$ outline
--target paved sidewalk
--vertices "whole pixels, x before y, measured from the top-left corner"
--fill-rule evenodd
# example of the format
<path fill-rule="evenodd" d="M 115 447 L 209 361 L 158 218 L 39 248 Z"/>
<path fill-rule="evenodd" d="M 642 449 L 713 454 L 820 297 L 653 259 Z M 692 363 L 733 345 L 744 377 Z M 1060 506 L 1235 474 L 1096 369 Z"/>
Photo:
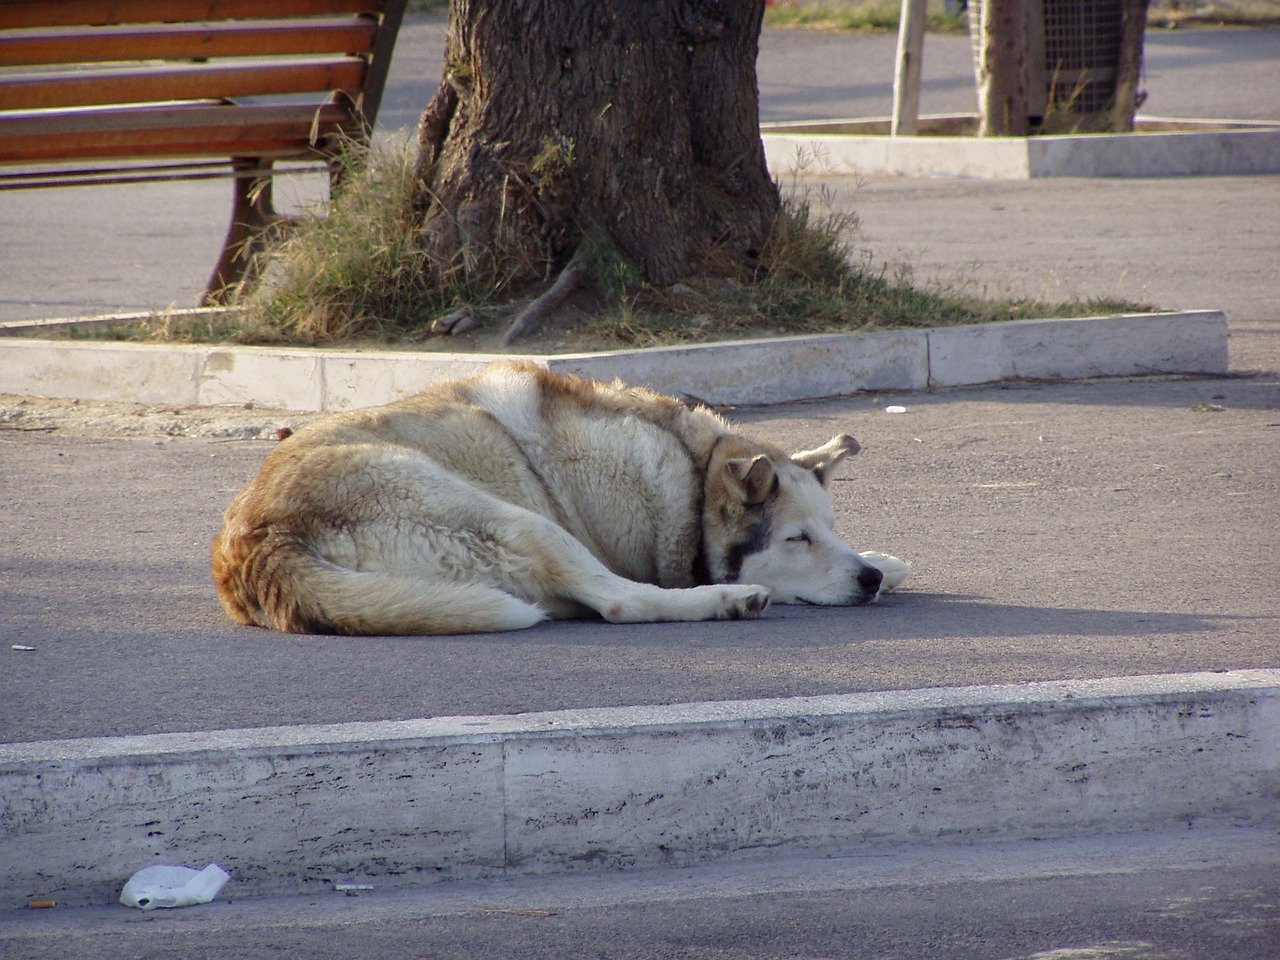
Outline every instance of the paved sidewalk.
<path fill-rule="evenodd" d="M 164 408 L 123 421 L 134 436 L 106 435 L 73 417 L 53 432 L 0 430 L 0 569 L 4 584 L 0 640 L 0 741 L 710 700 L 1276 666 L 1280 609 L 1271 535 L 1280 525 L 1280 378 L 1273 372 L 1244 378 L 1007 385 L 920 394 L 869 396 L 734 412 L 747 431 L 789 446 L 813 446 L 844 430 L 865 446 L 832 486 L 842 534 L 857 545 L 906 557 L 917 565 L 906 589 L 867 609 L 778 607 L 754 622 L 625 626 L 589 622 L 549 623 L 527 632 L 468 638 L 294 638 L 231 625 L 218 605 L 209 581 L 208 546 L 231 494 L 251 477 L 271 441 L 169 436 L 184 419 Z M 295 416 L 243 410 L 233 424 L 253 424 L 268 436 Z M 906 415 L 885 414 L 889 403 L 906 406 Z"/>
<path fill-rule="evenodd" d="M 872 256 L 915 264 L 920 277 L 1011 293 L 1124 296 L 1172 307 L 1222 307 L 1231 323 L 1231 367 L 1246 379 L 999 386 L 894 398 L 911 412 L 899 418 L 883 415 L 884 398 L 870 396 L 739 413 L 750 430 L 789 445 L 818 442 L 840 429 L 859 435 L 866 449 L 834 489 L 845 535 L 863 547 L 901 554 L 918 563 L 910 590 L 867 612 L 779 609 L 757 624 L 624 628 L 574 623 L 495 640 L 273 641 L 227 624 L 209 589 L 206 546 L 229 496 L 250 477 L 267 444 L 175 438 L 177 417 L 137 418 L 142 438 L 78 437 L 72 423 L 52 433 L 0 433 L 0 564 L 5 570 L 0 726 L 2 741 L 244 726 L 530 710 L 1276 665 L 1277 592 L 1269 543 L 1258 531 L 1280 529 L 1280 458 L 1260 456 L 1280 440 L 1280 283 L 1274 263 L 1280 244 L 1280 176 L 1186 180 L 985 182 L 888 179 L 830 184 L 862 217 L 864 245 Z M 764 37 L 760 74 L 767 117 L 878 111 L 893 38 L 771 32 Z M 1280 45 L 1280 30 L 1151 35 L 1148 69 L 1153 98 L 1181 95 L 1203 114 L 1213 90 L 1247 116 L 1275 107 L 1255 84 L 1253 111 L 1222 62 L 1245 78 Z M 50 271 L 49 222 L 30 216 L 0 232 L 0 309 L 17 312 L 34 276 L 74 289 L 70 303 L 40 303 L 81 314 L 105 307 L 97 288 L 155 291 L 174 290 L 174 263 L 97 282 L 98 259 L 80 258 L 80 271 Z M 410 124 L 420 91 L 438 70 L 439 25 L 411 23 L 397 53 L 384 120 Z M 926 49 L 926 110 L 960 109 L 970 92 L 964 38 L 929 36 Z M 22 199 L 70 203 L 100 229 L 68 223 L 74 241 L 115 247 L 95 199 L 117 188 L 21 193 Z M 182 231 L 216 245 L 220 232 L 177 202 L 149 215 L 191 216 Z M 270 434 L 290 417 L 254 412 L 246 422 Z M 196 256 L 191 276 L 197 290 L 207 258 Z M 6 649 L 13 642 L 40 647 L 33 656 Z M 0 219 L 13 210 L 11 193 L 0 195 Z"/>
<path fill-rule="evenodd" d="M 270 411 L 124 410 L 98 422 L 98 408 L 0 399 L 0 737 L 21 774 L 24 745 L 44 757 L 48 740 L 456 716 L 1278 667 L 1280 608 L 1273 533 L 1280 527 L 1280 311 L 1274 252 L 1280 248 L 1280 177 L 1007 183 L 889 180 L 829 184 L 861 213 L 864 243 L 875 258 L 915 263 L 918 279 L 972 282 L 978 290 L 1123 296 L 1175 307 L 1223 308 L 1231 324 L 1231 376 L 989 386 L 951 391 L 856 397 L 733 412 L 748 431 L 791 447 L 813 445 L 842 430 L 857 434 L 865 449 L 833 487 L 843 535 L 861 547 L 899 554 L 917 563 L 909 588 L 863 609 L 777 608 L 759 622 L 624 627 L 582 621 L 496 637 L 347 639 L 286 637 L 231 625 L 218 607 L 208 579 L 208 544 L 228 499 L 257 467 L 276 428 L 299 418 Z M 150 195 L 111 188 L 0 195 L 0 318 L 88 313 L 193 300 L 222 237 L 226 186 L 191 185 Z M 892 39 L 767 36 L 761 70 L 766 117 L 882 113 Z M 1233 42 L 1228 31 L 1157 37 L 1149 63 L 1152 82 L 1173 76 L 1201 116 L 1247 92 L 1261 101 L 1280 32 L 1261 31 Z M 398 54 L 389 117 L 410 118 L 422 83 L 434 83 L 430 24 L 414 24 Z M 925 58 L 943 73 L 926 91 L 926 110 L 964 109 L 967 62 L 953 38 L 930 39 Z M 848 63 L 860 71 L 847 96 L 824 98 L 808 62 Z M 232 772 L 291 805 L 302 795 L 274 773 L 269 753 L 258 767 Z M 1088 793 L 1067 754 L 1044 750 L 1050 774 Z M 112 813 L 36 791 L 44 801 L 68 803 L 67 822 L 91 824 Z M 1256 761 L 1275 745 L 1233 732 L 1223 743 Z M 180 827 L 191 790 L 177 788 L 159 817 Z M 112 865 L 134 852 L 90 825 L 84 836 L 105 836 Z M 163 827 L 143 841 L 164 854 Z M 35 955 L 56 939 L 21 941 Z M 1257 730 L 1269 737 L 1276 718 L 1266 713 Z M 257 838 L 239 838 L 247 862 Z M 1269 782 L 1252 809 L 1280 788 Z"/>

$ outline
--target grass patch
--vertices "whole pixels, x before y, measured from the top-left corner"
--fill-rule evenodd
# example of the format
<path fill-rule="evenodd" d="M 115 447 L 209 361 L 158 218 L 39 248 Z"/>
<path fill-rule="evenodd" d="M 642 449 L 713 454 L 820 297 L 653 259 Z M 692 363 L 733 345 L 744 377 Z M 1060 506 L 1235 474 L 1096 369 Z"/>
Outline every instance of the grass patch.
<path fill-rule="evenodd" d="M 1148 10 L 1148 25 L 1171 28 L 1185 25 L 1234 26 L 1255 26 L 1280 24 L 1280 4 L 1275 0 L 1222 0 L 1218 2 L 1201 2 L 1197 0 L 1155 0 Z"/>
<path fill-rule="evenodd" d="M 897 31 L 899 25 L 900 3 L 893 0 L 819 0 L 801 3 L 794 0 L 783 0 L 766 7 L 764 23 L 769 27 L 801 28 L 855 32 Z M 1236 26 L 1269 25 L 1280 23 L 1280 4 L 1275 0 L 1219 0 L 1215 3 L 1196 0 L 1154 0 L 1149 7 L 1148 24 L 1154 27 L 1172 28 L 1184 25 Z M 969 29 L 969 13 L 949 13 L 943 0 L 930 0 L 926 16 L 926 31 L 940 33 L 964 32 Z"/>
<path fill-rule="evenodd" d="M 936 284 L 917 282 L 910 265 L 876 264 L 870 252 L 854 249 L 858 226 L 857 215 L 834 207 L 828 192 L 794 185 L 784 192 L 783 209 L 763 256 L 762 276 L 750 284 L 713 277 L 662 289 L 647 286 L 637 289 L 624 309 L 605 313 L 595 320 L 602 346 L 642 347 L 758 337 L 936 327 L 1019 319 L 1077 316 L 1146 311 L 1148 307 L 1116 300 L 1078 300 L 1054 304 L 1036 298 L 990 299 Z"/>
<path fill-rule="evenodd" d="M 894 0 L 817 0 L 817 2 L 781 2 L 772 4 L 766 8 L 764 22 L 766 26 L 788 28 L 801 28 L 858 32 L 889 31 L 898 29 L 901 3 Z M 927 5 L 926 30 L 933 32 L 959 32 L 967 30 L 967 14 L 948 12 L 942 0 L 935 0 Z"/>
<path fill-rule="evenodd" d="M 243 324 L 243 341 L 324 344 L 360 339 L 383 341 L 420 333 L 424 322 L 462 304 L 490 300 L 497 291 L 492 288 L 468 288 L 434 267 L 422 248 L 412 207 L 414 156 L 408 145 L 376 142 L 365 152 L 347 154 L 344 182 L 325 211 L 308 217 L 276 246 L 264 288 L 249 301 Z"/>
<path fill-rule="evenodd" d="M 783 186 L 783 207 L 754 278 L 703 277 L 660 289 L 642 282 L 637 267 L 615 249 L 598 249 L 588 259 L 598 297 L 575 306 L 567 323 L 538 338 L 518 341 L 512 350 L 590 350 L 700 342 L 753 337 L 931 327 L 1015 319 L 1143 311 L 1140 305 L 1110 301 L 1049 302 L 1038 299 L 990 299 L 934 284 L 917 283 L 909 266 L 878 265 L 870 253 L 855 246 L 859 225 L 856 213 L 840 209 L 829 194 L 798 177 Z M 412 206 L 414 145 L 379 143 L 366 157 L 354 158 L 343 187 L 328 208 L 309 217 L 278 245 L 263 288 L 239 311 L 216 316 L 158 315 L 140 322 L 113 325 L 93 335 L 120 339 L 255 344 L 400 346 L 414 349 L 502 351 L 498 343 L 510 320 L 500 282 L 471 288 L 430 260 L 420 247 Z M 432 320 L 461 314 L 477 322 L 467 332 L 449 336 L 432 335 Z"/>

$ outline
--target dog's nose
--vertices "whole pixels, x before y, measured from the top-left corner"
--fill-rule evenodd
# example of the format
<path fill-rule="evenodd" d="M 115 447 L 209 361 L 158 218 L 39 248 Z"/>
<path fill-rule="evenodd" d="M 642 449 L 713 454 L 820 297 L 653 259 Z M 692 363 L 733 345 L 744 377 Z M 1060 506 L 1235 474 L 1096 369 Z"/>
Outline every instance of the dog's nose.
<path fill-rule="evenodd" d="M 861 587 L 865 589 L 869 594 L 874 594 L 879 588 L 883 579 L 883 574 L 877 567 L 867 565 L 857 576 L 857 581 Z"/>

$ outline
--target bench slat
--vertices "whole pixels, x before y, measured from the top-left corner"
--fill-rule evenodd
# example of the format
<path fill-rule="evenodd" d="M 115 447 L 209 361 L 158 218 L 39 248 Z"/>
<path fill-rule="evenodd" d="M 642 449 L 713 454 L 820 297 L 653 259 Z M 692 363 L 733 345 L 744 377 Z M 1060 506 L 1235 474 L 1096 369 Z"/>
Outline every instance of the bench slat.
<path fill-rule="evenodd" d="M 338 58 L 281 63 L 231 65 L 211 64 L 180 65 L 154 69 L 106 70 L 54 74 L 40 73 L 9 77 L 0 86 L 0 110 L 23 110 L 70 107 L 94 104 L 115 104 L 324 92 L 340 90 L 356 95 L 364 82 L 367 65 L 363 59 Z"/>
<path fill-rule="evenodd" d="M 350 113 L 341 104 L 331 103 L 320 106 L 296 105 L 242 106 L 232 109 L 218 104 L 159 107 L 148 110 L 73 112 L 42 116 L 0 115 L 0 163 L 49 163 L 65 159 L 168 157 L 244 157 L 322 159 L 324 153 L 310 143 L 313 132 L 320 138 L 343 131 L 354 133 Z"/>
<path fill-rule="evenodd" d="M 269 4 L 258 0 L 53 0 L 3 0 L 0 4 L 0 29 L 59 26 L 239 19 L 268 19 L 343 14 L 380 13 L 386 4 L 381 0 L 273 0 Z"/>
<path fill-rule="evenodd" d="M 212 24 L 154 24 L 124 27 L 51 28 L 0 33 L 0 64 L 18 66 L 152 59 L 192 59 L 231 56 L 297 55 L 330 53 L 365 54 L 371 51 L 379 28 L 372 19 L 354 19 L 306 21 L 290 24 L 232 22 Z"/>
<path fill-rule="evenodd" d="M 42 188 L 64 186 L 140 183 L 168 180 L 198 180 L 236 178 L 253 178 L 307 171 L 315 167 L 291 168 L 273 166 L 271 160 L 263 163 L 237 162 L 227 159 L 208 160 L 182 160 L 169 163 L 151 162 L 139 167 L 124 166 L 110 161 L 102 167 L 31 167 L 0 173 L 0 190 Z M 286 159 L 281 163 L 291 165 L 298 161 Z"/>
<path fill-rule="evenodd" d="M 0 176 L 0 189 L 234 176 L 231 218 L 221 254 L 200 303 L 207 304 L 238 298 L 255 283 L 270 225 L 276 221 L 270 194 L 275 161 L 292 161 L 304 168 L 328 162 L 331 189 L 338 171 L 331 162 L 346 135 L 353 143 L 367 143 L 375 122 L 396 37 L 408 0 L 0 0 L 0 164 L 15 168 Z"/>

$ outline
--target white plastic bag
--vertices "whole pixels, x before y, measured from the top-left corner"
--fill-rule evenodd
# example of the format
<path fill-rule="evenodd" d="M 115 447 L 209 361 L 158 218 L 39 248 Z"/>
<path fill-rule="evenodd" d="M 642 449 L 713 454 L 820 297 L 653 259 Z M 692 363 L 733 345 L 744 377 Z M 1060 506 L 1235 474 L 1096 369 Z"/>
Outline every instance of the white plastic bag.
<path fill-rule="evenodd" d="M 120 898 L 122 904 L 146 910 L 187 906 L 211 902 L 231 877 L 214 863 L 199 871 L 181 866 L 156 865 L 144 868 L 133 875 L 123 888 Z"/>
<path fill-rule="evenodd" d="M 911 565 L 907 562 L 893 556 L 873 551 L 861 552 L 862 560 L 878 568 L 883 573 L 882 590 L 889 591 L 895 588 L 907 579 L 911 572 Z"/>

